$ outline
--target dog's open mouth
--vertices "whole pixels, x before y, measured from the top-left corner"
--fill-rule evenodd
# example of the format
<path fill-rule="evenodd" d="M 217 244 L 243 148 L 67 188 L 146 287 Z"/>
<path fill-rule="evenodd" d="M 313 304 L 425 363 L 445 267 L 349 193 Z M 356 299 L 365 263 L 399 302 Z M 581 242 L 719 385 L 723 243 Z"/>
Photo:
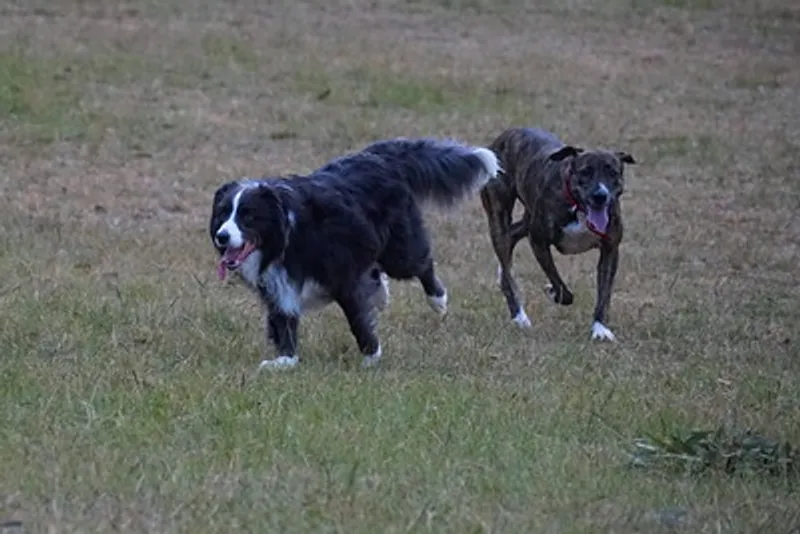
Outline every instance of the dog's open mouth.
<path fill-rule="evenodd" d="M 233 271 L 239 268 L 242 264 L 256 248 L 254 244 L 247 240 L 244 245 L 238 248 L 230 247 L 227 248 L 219 260 L 217 273 L 220 280 L 225 280 L 227 270 Z"/>
<path fill-rule="evenodd" d="M 609 222 L 609 206 L 607 205 L 600 208 L 596 208 L 591 206 L 587 206 L 586 215 L 586 221 L 595 231 L 602 233 L 606 233 Z"/>

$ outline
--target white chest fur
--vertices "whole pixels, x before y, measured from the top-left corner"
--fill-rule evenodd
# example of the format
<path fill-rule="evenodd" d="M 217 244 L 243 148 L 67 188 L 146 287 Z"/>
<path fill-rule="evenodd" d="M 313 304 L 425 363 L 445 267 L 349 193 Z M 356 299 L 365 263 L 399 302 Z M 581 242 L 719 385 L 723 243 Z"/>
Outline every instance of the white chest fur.
<path fill-rule="evenodd" d="M 240 268 L 240 273 L 247 283 L 253 286 L 261 286 L 279 309 L 288 314 L 298 316 L 306 312 L 321 308 L 331 302 L 330 296 L 316 281 L 308 279 L 303 282 L 301 287 L 289 277 L 285 268 L 279 264 L 272 264 L 264 271 L 260 273 L 261 261 L 261 253 L 256 251 L 247 258 Z"/>
<path fill-rule="evenodd" d="M 246 260 L 242 264 L 239 269 L 239 273 L 246 282 L 253 287 L 257 287 L 260 274 L 261 262 L 262 256 L 261 252 L 257 250 L 250 254 Z"/>
<path fill-rule="evenodd" d="M 596 247 L 600 244 L 601 238 L 596 234 L 589 230 L 585 222 L 585 217 L 583 213 L 578 213 L 578 220 L 574 221 L 562 228 L 563 234 L 561 241 L 555 246 L 562 254 L 569 255 L 580 254 L 588 251 Z"/>

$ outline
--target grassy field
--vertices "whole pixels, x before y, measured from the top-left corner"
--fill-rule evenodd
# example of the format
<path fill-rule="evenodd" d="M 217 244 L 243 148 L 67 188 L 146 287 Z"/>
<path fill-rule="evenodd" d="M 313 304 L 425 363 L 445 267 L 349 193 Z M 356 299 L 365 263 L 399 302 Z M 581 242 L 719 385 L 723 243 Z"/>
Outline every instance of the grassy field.
<path fill-rule="evenodd" d="M 715 462 L 698 474 L 677 460 L 629 465 L 635 439 L 723 428 L 728 437 L 745 430 L 800 447 L 800 164 L 800 6 L 793 0 L 542 0 L 334 0 L 314 2 L 133 0 L 129 2 L 5 0 L 0 5 L 0 438 L 0 533 L 35 532 L 420 532 L 487 533 L 660 532 L 789 534 L 800 532 L 797 480 L 753 467 L 728 474 Z M 509 125 L 540 125 L 579 145 L 626 149 L 640 162 L 629 169 L 624 208 L 627 230 L 609 324 L 619 339 L 614 345 L 589 342 L 596 253 L 555 260 L 577 295 L 573 307 L 555 307 L 541 293 L 545 279 L 524 242 L 516 251 L 516 269 L 535 329 L 514 330 L 495 282 L 495 262 L 478 198 L 449 213 L 428 213 L 440 275 L 451 291 L 450 315 L 442 321 L 429 310 L 417 284 L 393 284 L 393 301 L 380 326 L 385 358 L 379 371 L 361 371 L 358 351 L 338 308 L 305 319 L 300 341 L 304 365 L 290 373 L 257 374 L 266 347 L 258 305 L 244 288 L 215 278 L 215 257 L 206 230 L 212 192 L 222 181 L 238 176 L 302 172 L 380 137 L 424 135 L 450 136 L 485 145 Z"/>

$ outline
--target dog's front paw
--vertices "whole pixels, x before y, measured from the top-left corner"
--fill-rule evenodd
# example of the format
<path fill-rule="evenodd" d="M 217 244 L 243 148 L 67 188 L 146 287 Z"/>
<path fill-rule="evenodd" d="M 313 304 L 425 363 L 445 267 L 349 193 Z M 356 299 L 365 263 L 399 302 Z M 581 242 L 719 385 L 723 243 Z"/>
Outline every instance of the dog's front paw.
<path fill-rule="evenodd" d="M 259 366 L 259 370 L 267 369 L 274 370 L 280 370 L 294 368 L 299 364 L 299 358 L 296 356 L 279 356 L 274 359 L 266 359 L 261 362 Z"/>
<path fill-rule="evenodd" d="M 559 293 L 552 284 L 546 284 L 544 288 L 545 293 L 551 301 L 557 304 L 568 306 L 572 304 L 575 299 L 573 295 L 564 285 Z"/>
<path fill-rule="evenodd" d="M 525 329 L 532 328 L 532 323 L 524 310 L 525 309 L 520 308 L 516 315 L 512 319 L 513 323 L 514 323 L 519 327 Z"/>
<path fill-rule="evenodd" d="M 364 369 L 372 368 L 376 367 L 379 363 L 382 356 L 382 350 L 379 344 L 377 350 L 373 354 L 369 355 L 365 355 L 360 366 Z"/>
<path fill-rule="evenodd" d="M 427 296 L 427 298 L 429 305 L 433 311 L 442 316 L 447 315 L 447 309 L 448 297 L 446 291 L 440 296 Z"/>
<path fill-rule="evenodd" d="M 615 341 L 616 337 L 611 330 L 601 323 L 596 321 L 592 324 L 591 333 L 591 340 L 611 341 Z"/>

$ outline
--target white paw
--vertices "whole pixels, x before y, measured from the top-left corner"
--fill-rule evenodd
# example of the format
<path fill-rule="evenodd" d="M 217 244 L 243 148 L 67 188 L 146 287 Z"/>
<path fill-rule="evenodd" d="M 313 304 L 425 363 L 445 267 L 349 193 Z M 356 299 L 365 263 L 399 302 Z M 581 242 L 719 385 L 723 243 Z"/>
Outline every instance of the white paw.
<path fill-rule="evenodd" d="M 615 336 L 612 331 L 600 322 L 595 321 L 592 325 L 591 330 L 591 340 L 601 340 L 614 341 L 616 340 Z"/>
<path fill-rule="evenodd" d="M 274 359 L 266 359 L 261 362 L 259 366 L 259 370 L 266 369 L 289 369 L 298 365 L 300 359 L 296 356 L 279 356 Z"/>
<path fill-rule="evenodd" d="M 363 368 L 371 368 L 377 366 L 382 356 L 382 350 L 380 344 L 376 351 L 371 355 L 364 356 L 361 366 Z"/>
<path fill-rule="evenodd" d="M 427 299 L 430 306 L 437 314 L 441 315 L 445 315 L 447 312 L 447 303 L 448 299 L 446 291 L 443 295 L 439 296 L 428 296 Z"/>
<path fill-rule="evenodd" d="M 521 308 L 512 320 L 518 327 L 523 328 L 531 328 L 532 324 L 525 311 Z"/>

